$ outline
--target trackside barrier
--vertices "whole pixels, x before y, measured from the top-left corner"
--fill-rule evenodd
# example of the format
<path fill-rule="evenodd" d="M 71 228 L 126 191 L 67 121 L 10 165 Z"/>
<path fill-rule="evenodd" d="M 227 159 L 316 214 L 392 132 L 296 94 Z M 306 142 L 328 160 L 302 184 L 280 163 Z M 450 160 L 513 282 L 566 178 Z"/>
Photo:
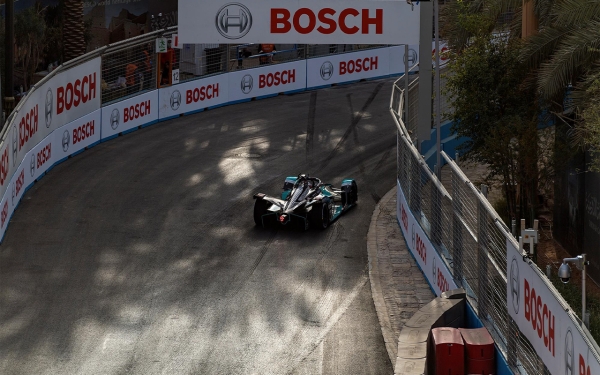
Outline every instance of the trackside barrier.
<path fill-rule="evenodd" d="M 0 243 L 4 238 L 7 226 L 25 191 L 55 165 L 99 143 L 158 122 L 207 109 L 285 93 L 292 93 L 339 83 L 353 82 L 363 79 L 381 78 L 401 73 L 404 66 L 404 48 L 396 46 L 370 49 L 273 64 L 208 76 L 167 87 L 145 90 L 143 83 L 127 97 L 120 94 L 125 88 L 108 86 L 103 78 L 119 76 L 122 72 L 103 71 L 114 65 L 115 54 L 127 56 L 127 49 L 137 51 L 163 32 L 174 33 L 175 27 L 96 50 L 60 66 L 32 88 L 13 111 L 1 133 L 0 156 Z M 115 100 L 102 102 L 104 90 L 115 96 Z M 328 61 L 332 64 L 331 77 L 323 64 Z M 412 63 L 416 58 L 414 45 L 408 60 Z"/>
<path fill-rule="evenodd" d="M 402 85 L 395 83 L 390 104 L 390 111 L 398 129 L 397 154 L 397 219 L 410 250 L 433 290 L 439 296 L 446 288 L 461 287 L 466 290 L 470 319 L 472 324 L 485 326 L 494 337 L 499 357 L 497 364 L 497 374 L 521 373 L 526 374 L 584 375 L 600 374 L 600 350 L 591 335 L 541 270 L 518 250 L 518 244 L 486 198 L 467 178 L 456 163 L 442 150 L 442 156 L 450 174 L 449 182 L 444 185 L 429 168 L 424 158 L 417 150 L 404 124 L 404 91 Z"/>

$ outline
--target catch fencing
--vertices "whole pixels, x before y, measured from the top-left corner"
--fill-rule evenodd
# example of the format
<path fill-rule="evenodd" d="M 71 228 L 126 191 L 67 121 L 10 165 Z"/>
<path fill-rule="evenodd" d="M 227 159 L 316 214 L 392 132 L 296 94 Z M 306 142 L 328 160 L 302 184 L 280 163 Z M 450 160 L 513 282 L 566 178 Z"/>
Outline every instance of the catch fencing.
<path fill-rule="evenodd" d="M 520 247 L 509 230 L 495 211 L 484 193 L 469 180 L 455 161 L 442 150 L 443 167 L 440 180 L 430 168 L 416 146 L 416 108 L 418 104 L 418 78 L 412 80 L 409 87 L 409 111 L 405 110 L 404 76 L 394 83 L 390 111 L 398 129 L 397 155 L 398 219 L 411 252 L 420 263 L 422 258 L 432 259 L 427 251 L 433 251 L 437 259 L 442 258 L 443 265 L 433 263 L 433 275 L 427 270 L 423 271 L 436 292 L 455 285 L 466 290 L 468 302 L 474 313 L 494 337 L 498 348 L 514 373 L 529 374 L 571 374 L 594 373 L 598 367 L 598 348 L 590 334 L 542 272 L 529 259 L 518 256 L 508 259 Z M 413 219 L 428 238 L 415 245 L 415 229 L 410 230 L 408 224 Z M 440 268 L 449 273 L 452 280 L 444 280 L 446 274 L 435 270 Z M 552 354 L 547 361 L 540 354 L 548 351 Z M 448 102 L 442 99 L 443 112 L 448 110 Z M 549 310 L 553 304 L 560 307 Z M 532 287 L 535 281 L 538 291 Z"/>
<path fill-rule="evenodd" d="M 4 237 L 9 223 L 26 190 L 57 164 L 99 143 L 158 122 L 220 106 L 282 94 L 329 86 L 333 84 L 398 75 L 404 71 L 404 48 L 399 46 L 345 45 L 275 45 L 275 49 L 263 48 L 270 53 L 261 53 L 260 45 L 190 44 L 178 45 L 177 27 L 171 27 L 102 47 L 59 66 L 28 90 L 8 117 L 0 133 L 0 242 Z M 410 60 L 417 63 L 416 46 L 412 46 Z"/>

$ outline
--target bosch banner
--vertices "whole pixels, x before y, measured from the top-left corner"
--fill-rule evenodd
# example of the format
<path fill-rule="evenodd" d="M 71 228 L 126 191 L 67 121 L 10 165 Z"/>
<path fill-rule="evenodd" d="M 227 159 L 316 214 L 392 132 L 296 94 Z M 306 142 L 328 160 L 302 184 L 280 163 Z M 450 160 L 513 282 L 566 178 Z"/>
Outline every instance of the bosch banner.
<path fill-rule="evenodd" d="M 184 113 L 190 113 L 226 103 L 229 99 L 228 93 L 229 77 L 227 73 L 203 79 L 200 79 L 169 87 L 161 88 L 159 96 L 160 101 L 159 110 L 159 118 L 162 120 L 177 116 Z"/>
<path fill-rule="evenodd" d="M 560 303 L 542 279 L 541 272 L 535 270 L 532 261 L 522 256 L 511 242 L 507 240 L 507 307 L 510 315 L 517 324 L 520 330 L 530 342 L 533 347 L 551 373 L 555 375 L 577 375 L 600 374 L 600 364 L 590 350 L 579 327 Z"/>
<path fill-rule="evenodd" d="M 397 193 L 397 215 L 403 235 L 406 240 L 410 252 L 412 253 L 423 273 L 433 288 L 437 296 L 448 290 L 456 289 L 457 287 L 445 263 L 434 248 L 431 242 L 408 207 L 407 203 L 399 183 L 398 182 Z"/>
<path fill-rule="evenodd" d="M 4 173 L 10 178 L 14 175 L 16 166 L 25 158 L 25 154 L 49 135 L 56 129 L 89 113 L 100 108 L 100 70 L 101 60 L 99 57 L 90 61 L 72 68 L 53 77 L 47 82 L 34 90 L 25 103 L 16 114 L 12 127 L 9 131 L 5 140 L 10 145 L 6 150 L 3 146 L 0 156 L 1 165 L 0 169 L 0 194 L 7 190 L 5 179 L 1 178 Z M 7 150 L 7 159 L 3 158 Z"/>
<path fill-rule="evenodd" d="M 263 96 L 306 89 L 306 65 L 305 61 L 299 61 L 297 62 L 271 65 L 266 67 L 233 72 L 229 74 L 229 101 L 232 102 Z"/>
<path fill-rule="evenodd" d="M 380 48 L 353 53 L 325 56 L 327 57 L 317 58 L 307 60 L 307 86 L 311 88 L 316 87 L 343 82 L 353 81 L 362 79 L 386 76 L 390 74 L 390 50 L 387 48 Z"/>
<path fill-rule="evenodd" d="M 322 44 L 326 43 L 345 44 L 419 44 L 419 4 L 412 5 L 402 1 L 308 0 L 241 0 L 237 1 L 219 0 L 201 0 L 197 1 L 179 0 L 179 36 L 182 43 L 277 43 Z"/>
<path fill-rule="evenodd" d="M 147 93 L 136 96 L 130 99 L 108 106 L 102 108 L 102 131 L 101 133 L 102 139 L 110 138 L 128 130 L 144 125 L 150 124 L 158 121 L 158 89 Z"/>
<path fill-rule="evenodd" d="M 100 141 L 101 125 L 101 110 L 96 110 L 90 114 L 68 124 L 56 130 L 53 135 L 54 140 L 53 147 L 53 153 L 56 157 L 57 162 L 84 149 Z"/>

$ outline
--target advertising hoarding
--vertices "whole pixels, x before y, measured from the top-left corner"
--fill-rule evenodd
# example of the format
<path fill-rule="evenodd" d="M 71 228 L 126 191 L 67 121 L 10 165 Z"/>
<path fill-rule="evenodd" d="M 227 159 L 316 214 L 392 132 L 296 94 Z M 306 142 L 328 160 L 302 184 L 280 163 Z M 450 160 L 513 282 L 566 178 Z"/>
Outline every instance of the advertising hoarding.
<path fill-rule="evenodd" d="M 218 0 L 183 1 L 179 0 L 179 36 L 182 43 L 254 43 L 343 44 L 419 44 L 419 32 L 420 6 L 409 4 L 403 1 L 307 0 L 246 0 L 237 2 Z"/>

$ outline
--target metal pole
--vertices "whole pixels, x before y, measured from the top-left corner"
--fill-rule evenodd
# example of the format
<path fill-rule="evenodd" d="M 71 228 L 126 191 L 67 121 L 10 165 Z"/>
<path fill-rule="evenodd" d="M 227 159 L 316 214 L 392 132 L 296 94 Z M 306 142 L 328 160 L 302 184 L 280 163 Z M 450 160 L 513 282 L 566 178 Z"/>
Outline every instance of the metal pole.
<path fill-rule="evenodd" d="M 586 321 L 586 253 L 582 254 L 582 325 L 587 325 L 585 321 Z"/>
<path fill-rule="evenodd" d="M 436 90 L 435 96 L 436 98 L 435 106 L 436 128 L 437 138 L 436 142 L 437 158 L 438 171 L 437 172 L 437 176 L 441 181 L 441 110 L 440 106 L 441 100 L 441 92 L 440 69 L 440 60 L 439 37 L 439 0 L 434 0 L 435 16 L 435 60 L 436 66 L 435 70 Z"/>
<path fill-rule="evenodd" d="M 409 49 L 409 45 L 405 43 L 404 48 L 404 64 L 405 74 L 404 87 L 405 85 L 404 94 L 404 108 L 405 106 L 404 112 L 405 118 L 404 120 L 406 129 L 409 129 L 409 124 L 408 126 L 409 118 L 409 99 L 408 95 L 409 91 L 409 79 L 408 75 L 409 71 L 409 63 L 408 59 Z"/>
<path fill-rule="evenodd" d="M 5 106 L 7 119 L 14 106 L 14 83 L 13 76 L 14 56 L 15 34 L 14 24 L 15 22 L 15 7 L 14 0 L 6 0 L 6 17 L 4 41 L 5 49 L 4 61 L 5 65 L 4 88 L 4 99 L 7 105 Z"/>

